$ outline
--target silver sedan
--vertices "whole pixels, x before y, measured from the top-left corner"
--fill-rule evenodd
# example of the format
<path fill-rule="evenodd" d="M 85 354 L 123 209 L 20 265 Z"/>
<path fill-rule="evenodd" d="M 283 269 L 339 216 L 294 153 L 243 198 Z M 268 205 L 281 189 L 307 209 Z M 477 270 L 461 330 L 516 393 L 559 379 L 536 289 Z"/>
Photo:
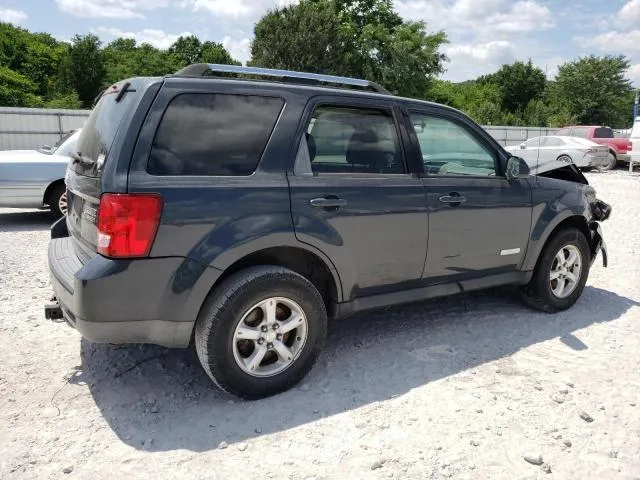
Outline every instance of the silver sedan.
<path fill-rule="evenodd" d="M 599 145 L 589 140 L 581 138 L 564 136 L 543 136 L 530 139 L 523 143 L 505 148 L 514 155 L 523 158 L 529 166 L 532 174 L 540 173 L 556 169 L 571 163 L 580 168 L 604 168 L 608 163 L 608 150 L 606 146 Z"/>
<path fill-rule="evenodd" d="M 68 133 L 54 147 L 43 147 L 38 150 L 24 150 L 0 151 L 0 207 L 31 208 L 40 208 L 47 205 L 57 217 L 66 214 L 67 208 L 67 199 L 64 179 L 70 153 L 74 150 L 79 135 L 79 131 Z"/>

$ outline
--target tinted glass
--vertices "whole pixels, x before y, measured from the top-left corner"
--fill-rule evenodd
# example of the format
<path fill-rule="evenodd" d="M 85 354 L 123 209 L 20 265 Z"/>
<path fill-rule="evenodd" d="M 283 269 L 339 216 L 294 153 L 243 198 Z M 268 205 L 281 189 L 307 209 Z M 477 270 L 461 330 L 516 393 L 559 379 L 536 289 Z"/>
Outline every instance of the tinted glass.
<path fill-rule="evenodd" d="M 256 168 L 284 104 L 283 99 L 256 96 L 212 94 L 182 94 L 173 99 L 166 111 L 156 133 L 148 164 L 148 172 L 155 175 L 234 176 L 244 176 L 252 174 Z"/>
<path fill-rule="evenodd" d="M 120 90 L 113 90 L 103 95 L 93 110 L 89 118 L 83 127 L 77 141 L 76 151 L 71 154 L 76 161 L 71 166 L 77 173 L 87 176 L 100 176 L 111 146 L 121 123 L 122 118 L 128 109 L 134 108 L 138 101 L 138 94 L 132 89 L 118 102 L 115 101 Z"/>
<path fill-rule="evenodd" d="M 460 175 L 491 176 L 496 175 L 495 160 L 494 154 L 490 152 L 468 131 L 463 127 L 448 120 L 412 112 L 411 117 L 418 138 L 426 173 L 440 175 Z"/>
<path fill-rule="evenodd" d="M 309 146 L 311 165 L 313 173 L 366 173 L 397 174 L 406 172 L 393 117 L 390 111 L 367 109 L 323 106 L 316 109 L 307 130 L 307 142 Z"/>
<path fill-rule="evenodd" d="M 613 130 L 611 128 L 601 127 L 600 128 L 596 128 L 594 134 L 594 138 L 614 138 Z"/>

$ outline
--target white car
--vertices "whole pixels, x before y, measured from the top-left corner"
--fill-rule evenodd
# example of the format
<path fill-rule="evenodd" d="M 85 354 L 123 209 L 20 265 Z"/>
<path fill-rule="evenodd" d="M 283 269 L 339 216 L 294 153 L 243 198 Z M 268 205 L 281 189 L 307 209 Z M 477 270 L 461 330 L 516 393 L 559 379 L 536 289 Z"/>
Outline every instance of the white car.
<path fill-rule="evenodd" d="M 47 204 L 56 216 L 61 216 L 67 213 L 67 198 L 64 180 L 69 157 L 75 147 L 80 131 L 75 131 L 63 136 L 59 142 L 52 147 L 45 146 L 38 150 L 18 150 L 0 151 L 0 207 L 25 208 L 40 208 Z"/>
<path fill-rule="evenodd" d="M 556 169 L 572 163 L 579 168 L 604 168 L 608 163 L 608 151 L 607 147 L 583 138 L 564 136 L 543 136 L 530 139 L 523 143 L 505 148 L 508 152 L 525 160 L 529 166 L 532 174 L 536 174 Z"/>

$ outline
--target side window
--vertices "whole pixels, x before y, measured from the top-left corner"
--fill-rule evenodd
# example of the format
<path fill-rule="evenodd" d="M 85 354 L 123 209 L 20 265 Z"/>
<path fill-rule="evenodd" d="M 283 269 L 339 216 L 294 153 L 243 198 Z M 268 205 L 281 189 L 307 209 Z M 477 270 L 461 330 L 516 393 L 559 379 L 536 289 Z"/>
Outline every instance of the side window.
<path fill-rule="evenodd" d="M 550 137 L 546 137 L 545 143 L 544 146 L 549 147 L 560 147 L 565 145 L 565 143 L 562 139 L 558 138 Z"/>
<path fill-rule="evenodd" d="M 307 129 L 305 138 L 308 148 L 313 174 L 332 173 L 360 173 L 399 174 L 406 173 L 405 167 L 394 120 L 390 111 L 374 109 L 328 106 L 318 106 L 315 111 Z"/>
<path fill-rule="evenodd" d="M 432 175 L 455 175 L 496 176 L 496 163 L 495 154 L 488 150 L 463 127 L 449 120 L 418 113 L 411 113 L 411 117 L 421 150 L 425 171 Z"/>
<path fill-rule="evenodd" d="M 596 128 L 594 134 L 594 138 L 614 138 L 613 130 L 611 128 L 603 127 L 598 127 L 600 128 Z"/>
<path fill-rule="evenodd" d="M 544 137 L 535 137 L 531 139 L 530 139 L 525 142 L 525 146 L 528 148 L 537 148 L 544 145 Z"/>
<path fill-rule="evenodd" d="M 259 96 L 193 93 L 180 95 L 173 99 L 167 108 L 157 130 L 150 154 L 147 170 L 150 174 L 157 175 L 230 176 L 247 176 L 255 171 L 284 104 L 283 99 Z"/>

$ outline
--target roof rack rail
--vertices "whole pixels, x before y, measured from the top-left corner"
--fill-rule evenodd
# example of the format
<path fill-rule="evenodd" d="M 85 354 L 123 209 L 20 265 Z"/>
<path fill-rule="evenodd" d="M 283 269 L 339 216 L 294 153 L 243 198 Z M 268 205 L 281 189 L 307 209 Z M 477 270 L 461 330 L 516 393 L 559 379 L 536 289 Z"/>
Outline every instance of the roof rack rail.
<path fill-rule="evenodd" d="M 336 76 L 283 70 L 229 65 L 200 63 L 188 66 L 178 71 L 173 75 L 183 77 L 200 77 L 214 75 L 220 73 L 226 73 L 277 78 L 281 81 L 287 83 L 292 83 L 312 85 L 332 84 L 330 85 L 356 87 L 382 94 L 391 95 L 391 93 L 379 84 L 366 80 Z"/>

